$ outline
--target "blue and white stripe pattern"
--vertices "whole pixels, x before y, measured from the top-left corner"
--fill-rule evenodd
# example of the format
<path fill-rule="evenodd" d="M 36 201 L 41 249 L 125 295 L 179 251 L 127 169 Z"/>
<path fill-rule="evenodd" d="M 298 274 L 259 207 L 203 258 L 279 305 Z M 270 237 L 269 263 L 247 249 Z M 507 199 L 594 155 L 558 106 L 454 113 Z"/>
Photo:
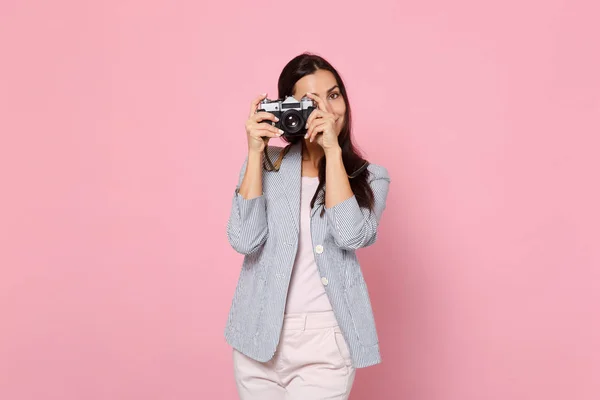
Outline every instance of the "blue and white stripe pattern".
<path fill-rule="evenodd" d="M 245 255 L 225 329 L 225 338 L 230 345 L 247 356 L 262 362 L 270 360 L 276 351 L 282 327 L 289 282 L 296 255 L 299 237 L 301 174 L 301 143 L 294 144 L 283 160 L 279 172 L 263 171 L 263 195 L 246 201 L 238 192 L 245 171 L 247 160 L 243 164 L 233 198 L 227 229 L 228 240 L 236 251 Z M 320 203 L 324 195 L 323 189 L 311 212 L 311 235 L 315 260 L 333 310 L 350 350 L 354 367 L 361 368 L 381 362 L 377 332 L 367 288 L 355 250 L 376 243 L 378 223 L 385 208 L 390 181 L 387 169 L 371 163 L 368 168 L 370 174 L 369 181 L 374 193 L 375 205 L 373 212 L 360 207 L 354 196 L 326 210 L 324 216 L 320 218 Z M 270 159 L 278 158 L 281 147 L 269 147 Z"/>

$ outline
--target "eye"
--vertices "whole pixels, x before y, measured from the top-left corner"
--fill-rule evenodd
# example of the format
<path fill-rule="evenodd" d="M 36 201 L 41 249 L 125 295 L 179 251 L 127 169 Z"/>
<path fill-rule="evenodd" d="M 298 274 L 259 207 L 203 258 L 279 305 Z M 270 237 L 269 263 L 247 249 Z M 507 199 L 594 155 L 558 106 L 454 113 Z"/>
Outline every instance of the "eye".
<path fill-rule="evenodd" d="M 330 94 L 330 98 L 333 100 L 337 99 L 340 95 L 340 93 L 336 92 L 334 92 Z"/>

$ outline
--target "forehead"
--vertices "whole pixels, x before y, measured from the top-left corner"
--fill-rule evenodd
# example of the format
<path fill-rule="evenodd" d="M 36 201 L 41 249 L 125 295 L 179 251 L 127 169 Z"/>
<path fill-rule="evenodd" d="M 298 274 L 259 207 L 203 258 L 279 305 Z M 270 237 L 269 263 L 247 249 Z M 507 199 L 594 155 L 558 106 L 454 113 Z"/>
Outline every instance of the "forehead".
<path fill-rule="evenodd" d="M 315 73 L 305 76 L 296 82 L 294 89 L 294 93 L 303 95 L 307 92 L 315 93 L 319 95 L 326 94 L 327 90 L 338 84 L 334 76 L 330 71 L 324 70 L 317 70 Z"/>

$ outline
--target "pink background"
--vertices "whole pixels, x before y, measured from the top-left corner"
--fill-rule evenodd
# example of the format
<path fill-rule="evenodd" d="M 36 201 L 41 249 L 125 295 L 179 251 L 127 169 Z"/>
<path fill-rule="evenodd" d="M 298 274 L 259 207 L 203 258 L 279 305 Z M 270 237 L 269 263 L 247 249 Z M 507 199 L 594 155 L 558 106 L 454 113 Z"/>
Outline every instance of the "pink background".
<path fill-rule="evenodd" d="M 600 9 L 594 0 L 496 1 L 420 1 L 336 2 L 32 1 L 3 0 L 0 4 L 0 181 L 2 186 L 0 226 L 0 398 L 8 400 L 41 399 L 236 399 L 230 350 L 222 335 L 242 258 L 228 246 L 225 228 L 238 171 L 247 150 L 243 126 L 251 99 L 264 90 L 276 98 L 276 78 L 287 60 L 307 49 L 329 58 L 346 80 L 355 116 L 355 137 L 368 158 L 389 168 L 393 180 L 378 244 L 359 252 L 373 301 L 384 363 L 359 371 L 351 399 L 467 400 L 494 399 L 600 399 L 600 203 L 598 150 L 600 145 Z"/>

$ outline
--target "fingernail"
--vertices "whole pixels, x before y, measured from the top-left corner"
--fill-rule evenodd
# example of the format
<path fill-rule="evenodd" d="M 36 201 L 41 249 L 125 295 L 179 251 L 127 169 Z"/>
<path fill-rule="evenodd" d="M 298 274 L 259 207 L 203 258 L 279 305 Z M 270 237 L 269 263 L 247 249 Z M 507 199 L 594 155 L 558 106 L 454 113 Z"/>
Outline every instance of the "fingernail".
<path fill-rule="evenodd" d="M 308 137 L 308 133 L 307 133 L 304 138 L 307 139 Z"/>
<path fill-rule="evenodd" d="M 283 130 L 279 129 L 279 136 L 280 136 L 285 132 Z"/>
<path fill-rule="evenodd" d="M 275 121 L 278 122 L 279 120 L 279 118 L 275 117 Z"/>
<path fill-rule="evenodd" d="M 268 94 L 266 92 L 261 94 L 262 96 L 266 96 Z"/>

